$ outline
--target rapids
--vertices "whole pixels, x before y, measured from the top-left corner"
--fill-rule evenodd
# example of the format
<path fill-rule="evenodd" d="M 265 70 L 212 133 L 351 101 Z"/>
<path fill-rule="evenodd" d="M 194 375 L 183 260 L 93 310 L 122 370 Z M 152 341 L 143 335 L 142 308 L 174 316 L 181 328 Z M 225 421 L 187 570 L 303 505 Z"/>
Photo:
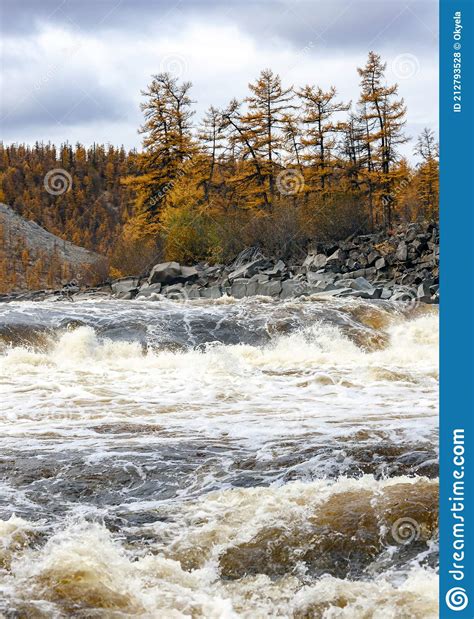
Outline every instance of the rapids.
<path fill-rule="evenodd" d="M 437 616 L 437 497 L 438 319 L 435 307 L 400 307 L 388 302 L 301 298 L 281 303 L 256 297 L 238 301 L 230 298 L 213 301 L 78 301 L 16 302 L 0 304 L 0 613 L 8 617 L 86 617 L 321 618 L 428 619 Z"/>

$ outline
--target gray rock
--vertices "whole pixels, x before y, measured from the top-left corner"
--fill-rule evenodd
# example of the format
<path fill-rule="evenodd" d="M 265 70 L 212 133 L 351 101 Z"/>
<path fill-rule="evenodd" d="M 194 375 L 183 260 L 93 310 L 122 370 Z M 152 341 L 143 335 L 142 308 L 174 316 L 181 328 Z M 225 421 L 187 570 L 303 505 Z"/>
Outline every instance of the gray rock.
<path fill-rule="evenodd" d="M 222 295 L 222 290 L 220 286 L 216 285 L 210 287 L 201 289 L 200 294 L 201 298 L 215 299 L 220 298 Z"/>
<path fill-rule="evenodd" d="M 400 261 L 401 262 L 405 262 L 407 259 L 408 255 L 408 251 L 407 244 L 403 241 L 401 242 L 400 242 L 397 248 L 395 256 L 396 260 Z"/>
<path fill-rule="evenodd" d="M 138 278 L 127 277 L 116 280 L 111 284 L 112 291 L 115 297 L 123 299 L 130 299 L 135 297 L 138 292 L 139 280 Z"/>
<path fill-rule="evenodd" d="M 377 252 L 373 251 L 369 253 L 369 254 L 367 257 L 367 263 L 369 266 L 376 262 L 380 257 L 380 254 Z"/>
<path fill-rule="evenodd" d="M 231 283 L 236 279 L 241 278 L 249 278 L 256 274 L 259 269 L 264 268 L 267 264 L 267 260 L 263 258 L 258 258 L 251 262 L 244 264 L 229 274 L 228 278 Z"/>
<path fill-rule="evenodd" d="M 268 274 L 264 273 L 257 273 L 248 280 L 245 280 L 251 283 L 263 283 L 269 281 L 270 278 Z"/>
<path fill-rule="evenodd" d="M 350 294 L 354 292 L 351 288 L 337 288 L 339 289 L 326 290 L 322 292 L 318 292 L 312 295 L 312 296 L 324 298 L 325 297 L 334 297 L 347 296 L 347 294 Z"/>
<path fill-rule="evenodd" d="M 186 282 L 195 281 L 199 276 L 200 275 L 197 269 L 193 266 L 181 266 L 181 272 L 179 276 L 179 281 L 184 282 Z"/>
<path fill-rule="evenodd" d="M 200 297 L 200 290 L 199 286 L 195 285 L 185 285 L 184 289 L 186 297 L 191 300 L 196 299 Z"/>
<path fill-rule="evenodd" d="M 358 277 L 356 278 L 350 282 L 349 287 L 357 291 L 373 291 L 374 287 L 363 277 Z"/>
<path fill-rule="evenodd" d="M 346 277 L 351 278 L 364 277 L 366 273 L 366 269 L 358 269 L 358 270 L 350 272 L 346 274 Z"/>
<path fill-rule="evenodd" d="M 342 262 L 346 259 L 346 255 L 344 251 L 339 248 L 327 258 L 327 262 L 338 262 L 338 261 Z"/>
<path fill-rule="evenodd" d="M 249 283 L 249 280 L 241 278 L 234 280 L 231 286 L 230 293 L 232 297 L 239 299 L 244 298 L 247 294 L 247 283 Z"/>
<path fill-rule="evenodd" d="M 434 280 L 429 279 L 424 281 L 418 286 L 417 293 L 417 297 L 421 302 L 428 303 L 432 302 L 433 295 L 437 293 L 438 289 L 438 286 L 434 284 Z"/>
<path fill-rule="evenodd" d="M 148 281 L 151 284 L 157 283 L 168 284 L 174 283 L 181 275 L 181 268 L 179 264 L 175 262 L 168 262 L 155 265 L 152 269 L 149 276 Z"/>
<path fill-rule="evenodd" d="M 257 294 L 262 296 L 266 296 L 273 297 L 278 296 L 282 290 L 282 284 L 280 280 L 275 279 L 270 281 L 259 284 L 257 288 Z"/>
<path fill-rule="evenodd" d="M 281 260 L 278 260 L 278 261 L 272 268 L 268 269 L 266 269 L 263 273 L 271 277 L 280 276 L 284 273 L 286 267 L 285 263 Z"/>
<path fill-rule="evenodd" d="M 307 294 L 308 292 L 308 284 L 304 280 L 298 279 L 290 279 L 282 282 L 282 290 L 280 296 L 281 299 L 284 299 L 296 297 Z"/>
<path fill-rule="evenodd" d="M 160 282 L 155 284 L 147 285 L 142 286 L 138 291 L 137 298 L 148 298 L 159 295 L 161 291 L 161 286 Z"/>
<path fill-rule="evenodd" d="M 323 254 L 309 254 L 303 263 L 303 267 L 305 267 L 309 271 L 315 271 L 322 268 L 327 264 L 328 258 Z"/>
<path fill-rule="evenodd" d="M 377 270 L 381 270 L 385 268 L 386 264 L 386 262 L 384 257 L 379 257 L 375 262 L 375 267 Z"/>

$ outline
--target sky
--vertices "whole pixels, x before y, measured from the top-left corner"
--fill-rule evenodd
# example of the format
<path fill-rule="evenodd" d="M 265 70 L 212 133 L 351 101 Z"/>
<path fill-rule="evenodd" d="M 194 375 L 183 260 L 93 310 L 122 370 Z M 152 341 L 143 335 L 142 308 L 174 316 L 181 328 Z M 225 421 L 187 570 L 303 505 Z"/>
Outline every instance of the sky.
<path fill-rule="evenodd" d="M 267 67 L 280 74 L 285 86 L 315 84 L 327 89 L 334 84 L 341 100 L 357 102 L 359 92 L 357 67 L 364 66 L 369 50 L 379 52 L 387 63 L 387 83 L 397 82 L 408 107 L 407 134 L 415 137 L 425 126 L 438 130 L 438 0 L 63 0 L 1 0 L 0 138 L 5 142 L 33 143 L 37 141 L 123 144 L 126 148 L 141 147 L 141 136 L 136 132 L 142 121 L 140 91 L 146 87 L 152 74 L 167 71 L 192 82 L 197 122 L 209 105 L 224 107 L 232 97 L 243 98 L 261 70 Z M 415 138 L 402 148 L 408 157 L 413 151 Z"/>

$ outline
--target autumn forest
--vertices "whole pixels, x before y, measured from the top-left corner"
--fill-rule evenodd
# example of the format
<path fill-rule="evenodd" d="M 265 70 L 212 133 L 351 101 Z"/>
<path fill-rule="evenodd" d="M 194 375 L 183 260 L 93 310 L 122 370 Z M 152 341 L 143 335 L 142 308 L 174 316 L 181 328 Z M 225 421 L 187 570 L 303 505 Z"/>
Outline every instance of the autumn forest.
<path fill-rule="evenodd" d="M 409 141 L 405 131 L 407 109 L 396 84 L 386 84 L 386 65 L 378 54 L 371 52 L 364 67 L 359 67 L 360 89 L 352 102 L 340 100 L 335 87 L 325 90 L 317 85 L 294 86 L 283 84 L 279 76 L 267 68 L 249 85 L 247 97 L 240 101 L 233 98 L 223 110 L 211 106 L 201 120 L 195 116 L 192 84 L 165 73 L 154 75 L 143 95 L 142 151 L 126 151 L 123 147 L 71 144 L 0 145 L 0 201 L 59 237 L 108 257 L 111 277 L 143 272 L 160 257 L 185 262 L 222 262 L 231 259 L 246 246 L 258 246 L 267 253 L 287 258 L 301 250 L 313 239 L 337 239 L 382 228 L 389 229 L 400 222 L 437 219 L 438 187 L 438 147 L 432 130 L 426 129 L 411 140 L 414 157 L 413 163 L 400 155 L 399 146 Z M 44 190 L 44 178 L 48 171 L 59 168 L 67 171 L 73 181 L 67 191 L 57 196 Z M 2 270 L 6 269 L 6 256 L 2 256 Z"/>

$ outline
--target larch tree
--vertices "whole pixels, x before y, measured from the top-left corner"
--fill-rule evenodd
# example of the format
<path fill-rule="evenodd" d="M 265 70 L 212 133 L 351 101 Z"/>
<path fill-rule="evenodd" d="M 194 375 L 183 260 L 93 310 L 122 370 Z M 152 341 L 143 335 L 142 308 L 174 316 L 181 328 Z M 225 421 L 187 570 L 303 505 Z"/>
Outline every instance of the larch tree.
<path fill-rule="evenodd" d="M 166 203 L 173 185 L 184 172 L 184 166 L 195 152 L 191 120 L 194 113 L 192 106 L 193 102 L 190 96 L 191 82 L 178 83 L 178 79 L 167 73 L 163 73 L 153 76 L 152 82 L 142 94 L 147 99 L 140 105 L 146 119 L 139 131 L 144 135 L 143 144 L 144 149 L 139 158 L 140 175 L 128 178 L 124 181 L 134 189 L 136 196 L 134 215 L 130 223 L 133 229 L 132 234 L 138 237 L 154 236 L 158 233 L 160 214 Z"/>
<path fill-rule="evenodd" d="M 423 216 L 434 217 L 437 213 L 439 198 L 439 146 L 435 138 L 433 130 L 425 127 L 418 138 L 413 154 L 420 156 L 421 161 L 418 167 L 418 175 L 419 197 L 421 199 L 423 207 Z"/>
<path fill-rule="evenodd" d="M 315 190 L 319 190 L 324 197 L 326 192 L 329 178 L 333 172 L 332 154 L 337 142 L 336 135 L 343 130 L 343 124 L 335 118 L 335 114 L 349 110 L 349 105 L 336 100 L 337 93 L 335 88 L 331 87 L 327 92 L 318 87 L 308 85 L 297 92 L 303 104 L 303 111 L 302 122 L 306 129 L 302 142 L 305 149 L 303 157 L 308 169 L 308 185 Z"/>
<path fill-rule="evenodd" d="M 371 51 L 366 64 L 363 68 L 358 68 L 361 90 L 360 100 L 367 128 L 367 144 L 371 146 L 371 154 L 372 162 L 380 173 L 380 196 L 383 207 L 383 220 L 385 227 L 390 227 L 392 222 L 393 198 L 393 185 L 396 178 L 391 168 L 398 158 L 397 146 L 407 141 L 403 131 L 406 121 L 406 108 L 403 98 L 398 98 L 398 84 L 388 86 L 385 82 L 386 63 L 382 62 L 381 56 Z"/>
<path fill-rule="evenodd" d="M 223 112 L 211 105 L 206 112 L 200 127 L 198 135 L 203 152 L 205 156 L 203 160 L 204 167 L 203 176 L 205 198 L 209 203 L 212 188 L 219 165 L 222 156 L 226 146 L 226 136 L 224 130 Z"/>
<path fill-rule="evenodd" d="M 283 147 L 281 131 L 284 117 L 292 107 L 291 102 L 294 96 L 292 88 L 283 89 L 280 76 L 275 74 L 269 69 L 264 69 L 254 84 L 248 84 L 251 94 L 244 100 L 248 105 L 248 111 L 241 119 L 245 129 L 246 135 L 251 142 L 254 155 L 259 159 L 263 185 L 269 189 L 265 193 L 266 205 L 271 207 L 275 196 L 276 188 L 275 181 L 277 165 L 277 159 Z"/>
<path fill-rule="evenodd" d="M 232 159 L 235 163 L 234 172 L 228 181 L 233 187 L 237 201 L 242 198 L 246 209 L 257 210 L 263 206 L 269 208 L 270 200 L 266 183 L 266 176 L 265 163 L 258 149 L 258 144 L 255 144 L 255 138 L 254 131 L 247 125 L 246 116 L 240 112 L 241 103 L 234 98 L 223 112 L 223 129 L 228 134 L 230 152 L 232 153 Z"/>

